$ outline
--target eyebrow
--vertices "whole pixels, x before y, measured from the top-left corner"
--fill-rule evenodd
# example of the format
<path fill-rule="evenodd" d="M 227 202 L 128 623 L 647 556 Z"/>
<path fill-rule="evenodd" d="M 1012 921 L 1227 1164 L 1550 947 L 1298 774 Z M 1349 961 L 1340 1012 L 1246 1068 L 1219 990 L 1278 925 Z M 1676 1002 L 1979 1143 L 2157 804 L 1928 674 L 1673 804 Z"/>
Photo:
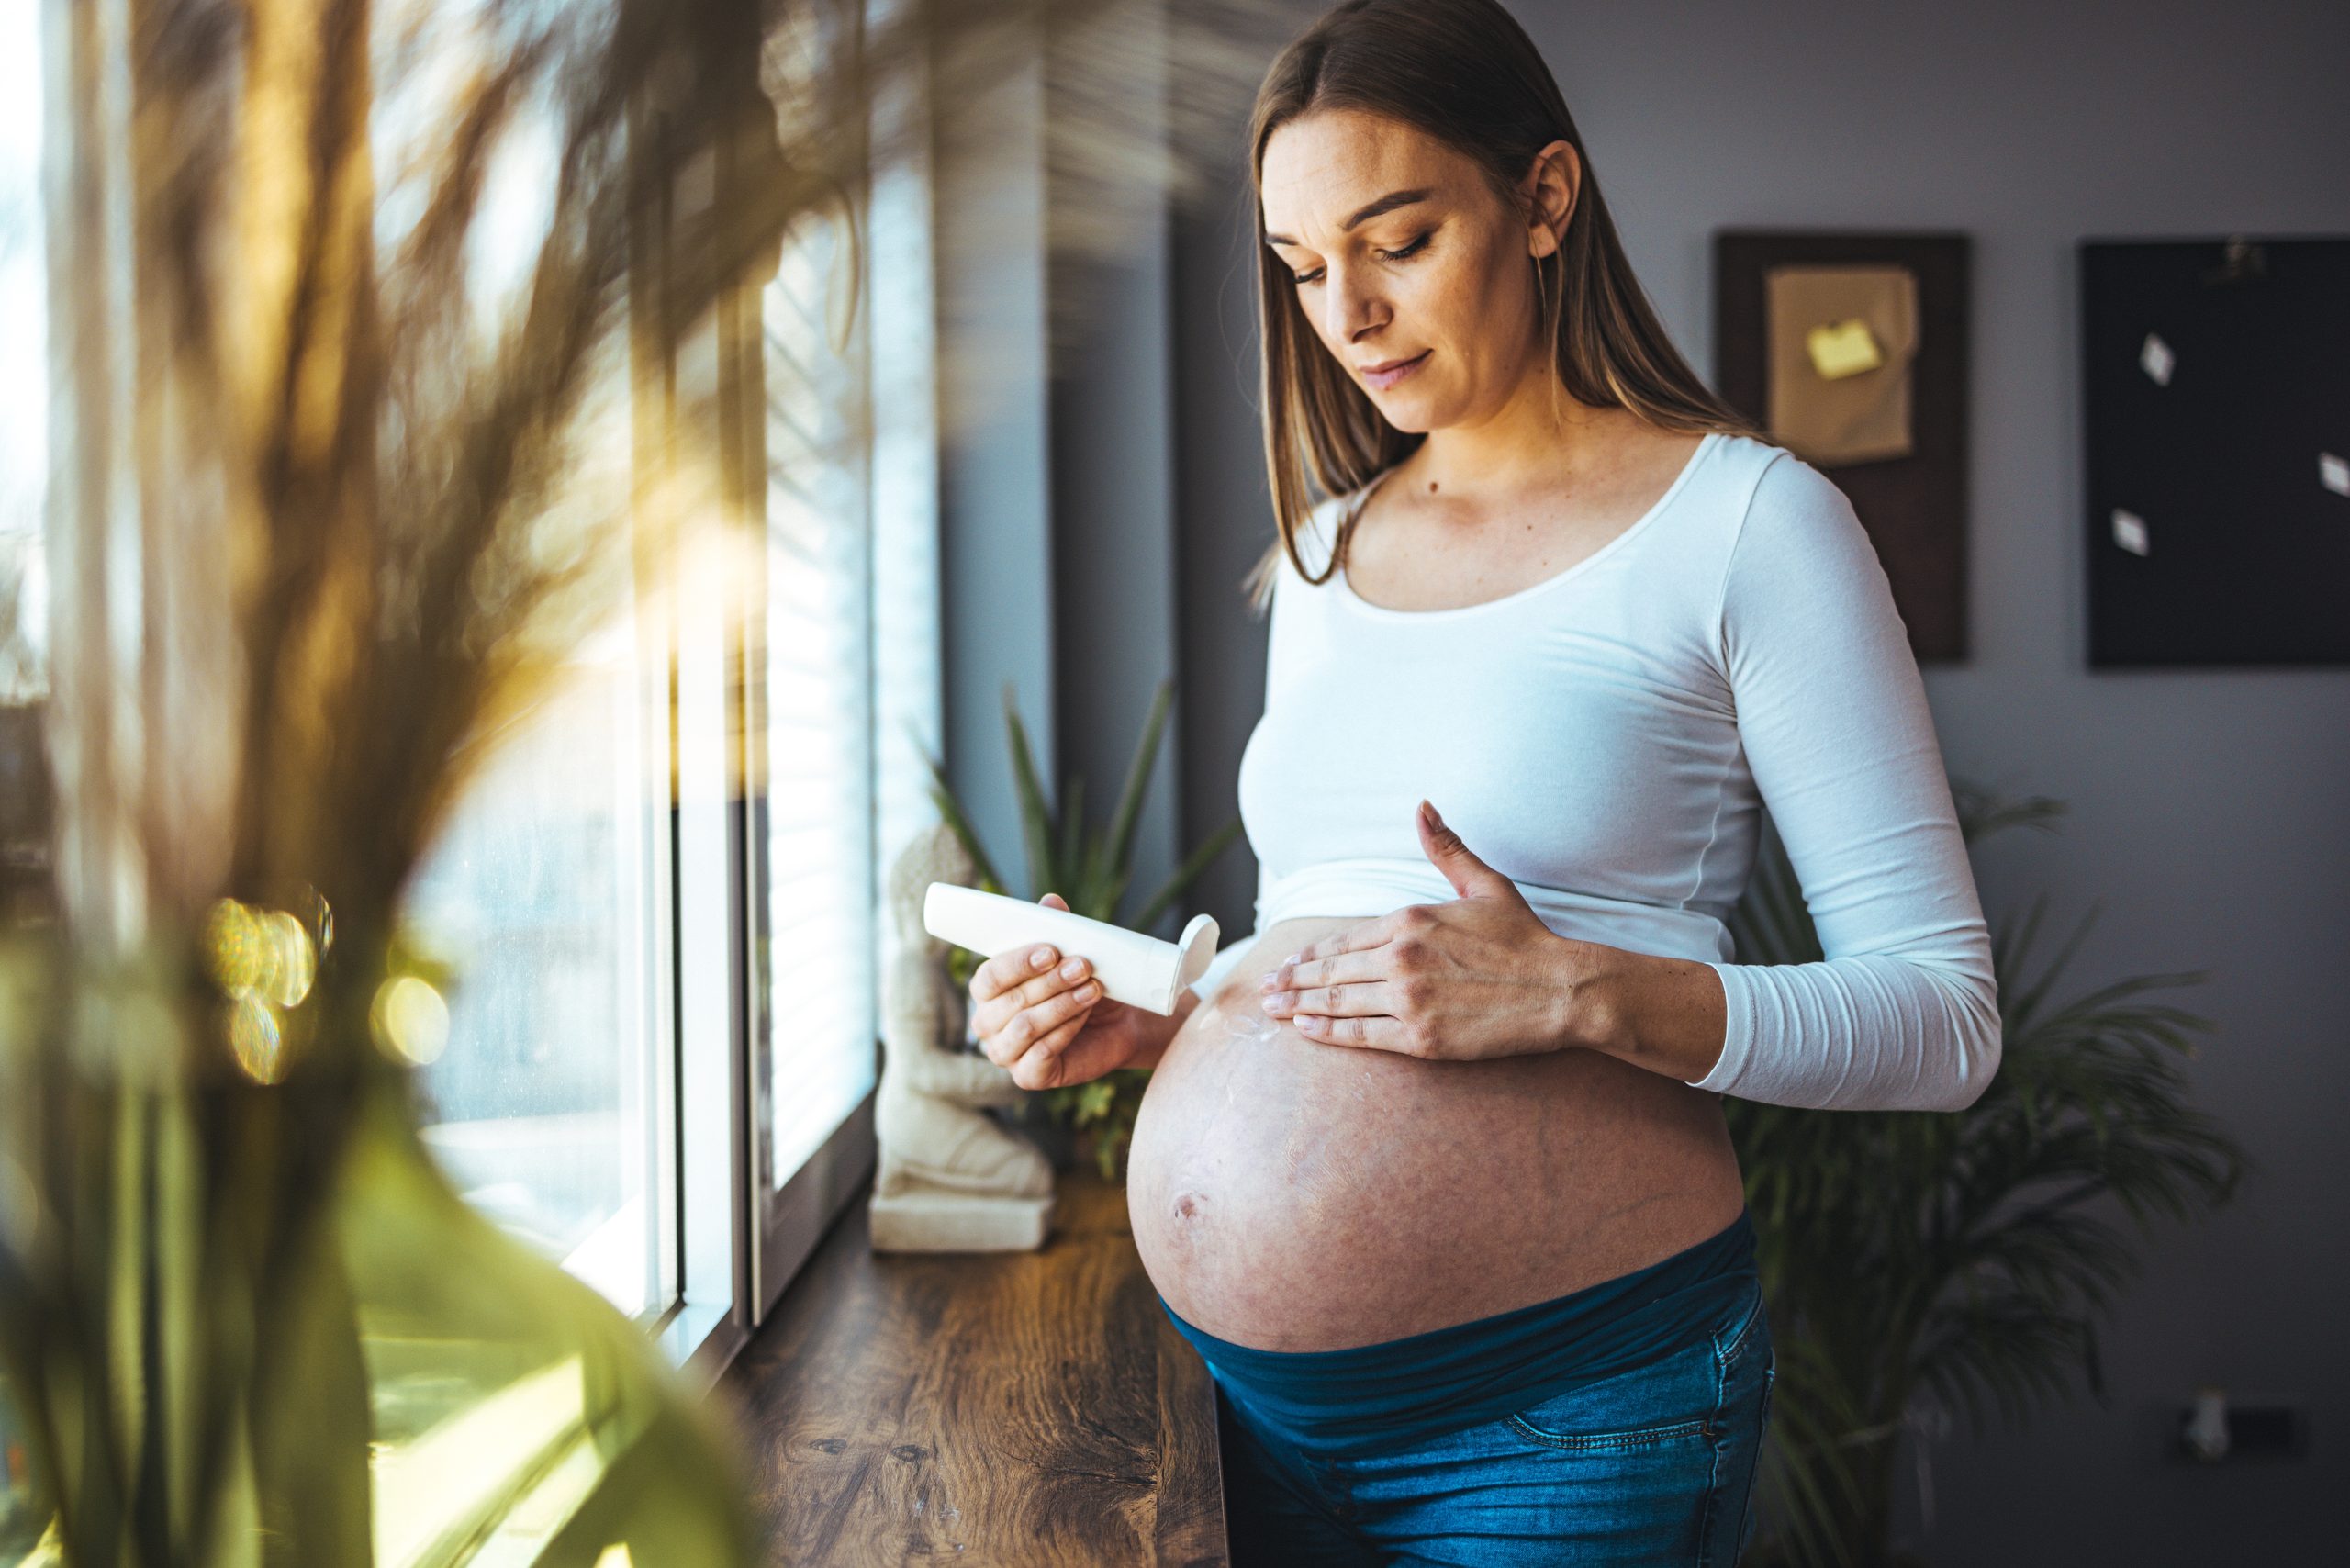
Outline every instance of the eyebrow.
<path fill-rule="evenodd" d="M 1428 187 L 1392 192 L 1362 207 L 1341 224 L 1341 230 L 1351 230 L 1365 221 L 1396 208 L 1425 200 L 1432 193 Z M 1267 234 L 1267 244 L 1294 245 L 1299 242 L 1287 235 Z"/>

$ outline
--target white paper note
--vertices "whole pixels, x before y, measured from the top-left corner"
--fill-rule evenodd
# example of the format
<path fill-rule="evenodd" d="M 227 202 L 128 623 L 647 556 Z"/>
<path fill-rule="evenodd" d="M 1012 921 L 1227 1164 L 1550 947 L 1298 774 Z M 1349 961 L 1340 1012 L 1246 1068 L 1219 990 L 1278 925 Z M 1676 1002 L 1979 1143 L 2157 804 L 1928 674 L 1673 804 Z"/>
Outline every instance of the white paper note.
<path fill-rule="evenodd" d="M 2158 385 L 2165 386 L 2169 384 L 2176 361 L 2174 353 L 2162 338 L 2150 332 L 2144 340 L 2138 361 L 2147 375 Z"/>
<path fill-rule="evenodd" d="M 2142 556 L 2148 554 L 2148 532 L 2144 520 L 2133 512 L 2121 509 L 2115 509 L 2112 514 L 2112 530 L 2115 542 L 2122 548 Z"/>

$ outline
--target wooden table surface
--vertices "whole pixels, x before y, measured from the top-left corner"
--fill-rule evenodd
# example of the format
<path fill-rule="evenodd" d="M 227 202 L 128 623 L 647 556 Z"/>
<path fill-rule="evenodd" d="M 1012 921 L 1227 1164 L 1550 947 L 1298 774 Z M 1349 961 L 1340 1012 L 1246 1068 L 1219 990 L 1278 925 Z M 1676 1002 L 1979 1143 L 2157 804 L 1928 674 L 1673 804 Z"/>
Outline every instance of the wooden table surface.
<path fill-rule="evenodd" d="M 1220 1568 L 1227 1562 L 1213 1387 L 1196 1353 L 1165 1319 L 1134 1248 L 1123 1191 L 1087 1169 L 1061 1173 L 1054 1232 L 1042 1249 L 1021 1254 L 874 1254 L 869 1249 L 867 1182 L 723 1380 L 744 1422 L 757 1503 L 768 1524 L 772 1562 L 853 1568 L 922 1559 L 1024 1568 L 1122 1568 L 1125 1564 Z"/>

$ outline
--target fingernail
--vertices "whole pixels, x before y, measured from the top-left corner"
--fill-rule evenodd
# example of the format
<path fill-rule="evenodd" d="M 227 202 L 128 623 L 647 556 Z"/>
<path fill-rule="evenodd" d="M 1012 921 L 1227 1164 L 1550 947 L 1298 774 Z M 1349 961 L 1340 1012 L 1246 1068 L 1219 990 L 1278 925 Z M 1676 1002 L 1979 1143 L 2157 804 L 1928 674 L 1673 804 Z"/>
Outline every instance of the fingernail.
<path fill-rule="evenodd" d="M 1053 960 L 1053 950 L 1048 947 L 1040 947 L 1032 953 L 1032 965 L 1040 970 L 1049 966 Z"/>
<path fill-rule="evenodd" d="M 1073 995 L 1080 1002 L 1091 1002 L 1098 996 L 1100 990 L 1098 982 L 1090 981 L 1077 988 Z"/>
<path fill-rule="evenodd" d="M 1061 967 L 1061 974 L 1066 978 L 1076 980 L 1084 971 L 1084 960 L 1080 958 L 1071 958 Z"/>

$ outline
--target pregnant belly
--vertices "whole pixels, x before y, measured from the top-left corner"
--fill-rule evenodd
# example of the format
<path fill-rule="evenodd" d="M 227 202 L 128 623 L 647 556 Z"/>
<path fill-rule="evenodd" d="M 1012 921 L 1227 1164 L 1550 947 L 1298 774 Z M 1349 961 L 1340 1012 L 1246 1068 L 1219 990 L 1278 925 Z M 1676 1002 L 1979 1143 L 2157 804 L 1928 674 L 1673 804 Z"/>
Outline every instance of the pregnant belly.
<path fill-rule="evenodd" d="M 1145 1269 L 1173 1311 L 1213 1336 L 1264 1350 L 1311 1350 L 1374 1343 L 1514 1309 L 1642 1268 L 1717 1233 L 1738 1215 L 1743 1195 L 1717 1097 L 1596 1052 L 1573 1049 L 1465 1063 L 1437 1063 L 1375 1049 L 1320 1044 L 1261 1013 L 1259 981 L 1289 952 L 1360 919 L 1314 918 L 1282 922 L 1262 935 L 1214 997 L 1185 1020 L 1152 1078 L 1134 1127 L 1126 1187 L 1133 1231 Z"/>

